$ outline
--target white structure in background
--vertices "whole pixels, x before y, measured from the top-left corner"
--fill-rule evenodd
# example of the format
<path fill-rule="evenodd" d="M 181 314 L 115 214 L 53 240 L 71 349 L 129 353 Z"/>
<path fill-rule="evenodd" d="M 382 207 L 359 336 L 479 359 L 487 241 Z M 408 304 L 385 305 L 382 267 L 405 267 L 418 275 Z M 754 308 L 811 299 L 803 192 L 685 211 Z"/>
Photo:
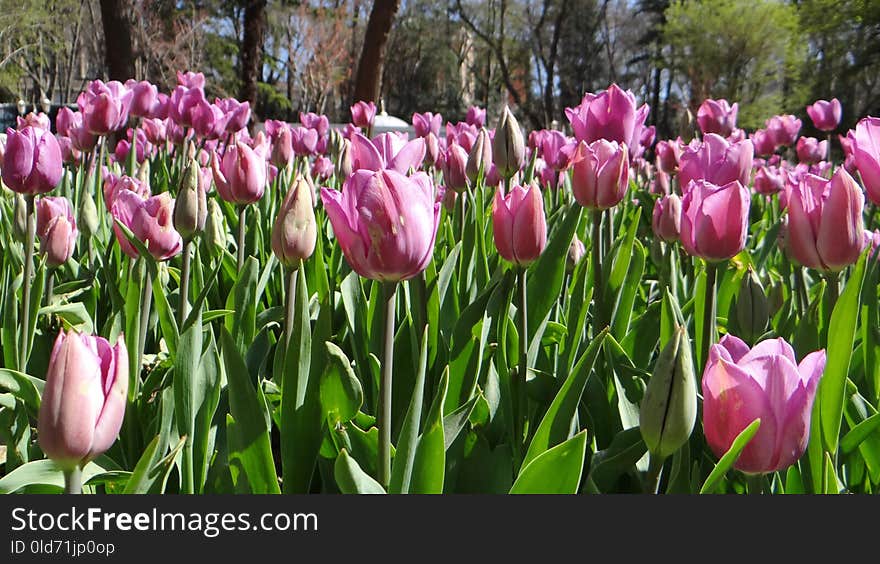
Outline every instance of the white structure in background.
<path fill-rule="evenodd" d="M 373 126 L 373 135 L 394 131 L 405 132 L 409 135 L 415 132 L 411 124 L 397 117 L 389 115 L 385 110 L 384 101 L 380 101 L 380 109 L 375 116 Z"/>

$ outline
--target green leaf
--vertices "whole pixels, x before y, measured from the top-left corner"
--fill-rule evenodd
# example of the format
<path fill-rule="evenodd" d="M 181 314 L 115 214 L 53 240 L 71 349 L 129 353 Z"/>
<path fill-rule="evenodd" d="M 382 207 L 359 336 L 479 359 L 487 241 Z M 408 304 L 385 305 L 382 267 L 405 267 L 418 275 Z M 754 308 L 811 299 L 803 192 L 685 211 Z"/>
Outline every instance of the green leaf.
<path fill-rule="evenodd" d="M 577 435 L 554 447 L 541 453 L 523 467 L 510 490 L 510 494 L 573 494 L 577 493 L 583 469 L 587 443 L 587 431 L 581 431 Z"/>
<path fill-rule="evenodd" d="M 242 473 L 238 475 L 237 490 L 252 493 L 280 493 L 269 437 L 269 433 L 264 415 L 264 403 L 260 398 L 259 388 L 255 389 L 251 382 L 251 378 L 232 338 L 226 330 L 221 328 L 221 347 L 228 381 L 230 413 L 232 420 L 227 422 L 227 431 L 229 435 L 230 465 L 235 461 L 240 465 Z"/>
<path fill-rule="evenodd" d="M 597 336 L 582 355 L 574 368 L 562 386 L 542 419 L 531 441 L 523 462 L 524 466 L 552 447 L 562 442 L 568 438 L 571 427 L 571 422 L 575 414 L 586 384 L 605 337 L 608 332 L 607 327 Z"/>
<path fill-rule="evenodd" d="M 615 311 L 620 301 L 620 295 L 627 277 L 634 254 L 634 248 L 635 238 L 641 212 L 641 208 L 638 208 L 630 224 L 625 237 L 621 240 L 613 259 L 610 270 L 606 279 L 605 288 L 596 290 L 602 292 L 602 299 L 600 303 L 606 312 L 601 318 L 605 319 L 612 319 L 610 314 Z M 644 266 L 644 255 L 641 262 Z"/>
<path fill-rule="evenodd" d="M 840 448 L 842 452 L 847 454 L 852 452 L 878 429 L 880 429 L 880 412 L 875 414 L 859 423 L 846 434 L 840 442 Z"/>
<path fill-rule="evenodd" d="M 732 467 L 744 449 L 757 432 L 761 423 L 760 419 L 756 419 L 738 434 L 728 450 L 721 458 L 703 484 L 700 490 L 700 494 L 707 494 L 712 493 L 716 490 L 724 476 Z"/>
<path fill-rule="evenodd" d="M 80 302 L 73 302 L 75 303 L 59 304 L 42 307 L 39 311 L 38 316 L 56 316 L 64 321 L 70 327 L 74 328 L 83 333 L 94 334 L 94 324 L 84 304 Z"/>
<path fill-rule="evenodd" d="M 848 375 L 853 349 L 853 343 L 858 322 L 860 297 L 866 266 L 866 258 L 870 248 L 861 257 L 837 302 L 832 313 L 828 334 L 827 360 L 824 373 L 819 382 L 816 401 L 819 405 L 819 411 L 823 442 L 826 452 L 833 453 L 837 451 L 845 398 L 846 379 Z"/>
<path fill-rule="evenodd" d="M 398 446 L 393 462 L 389 485 L 389 493 L 408 493 L 418 437 L 423 403 L 425 378 L 427 369 L 428 351 L 428 332 L 427 327 L 422 338 L 420 350 L 419 367 L 413 392 L 398 438 Z"/>
<path fill-rule="evenodd" d="M 618 477 L 634 468 L 636 464 L 644 455 L 647 450 L 639 428 L 633 427 L 617 433 L 607 448 L 596 453 L 592 458 L 589 476 L 600 491 L 613 491 L 614 484 Z"/>
<path fill-rule="evenodd" d="M 8 369 L 0 368 L 0 389 L 8 391 L 24 404 L 27 408 L 32 416 L 36 416 L 39 411 L 42 389 L 45 383 L 42 381 L 23 373 Z"/>
<path fill-rule="evenodd" d="M 234 342 L 240 355 L 244 355 L 252 342 L 256 333 L 255 325 L 257 301 L 257 281 L 259 264 L 254 256 L 248 256 L 229 297 L 234 305 L 235 314 L 227 322 L 226 328 L 234 338 Z"/>
<path fill-rule="evenodd" d="M 636 297 L 639 290 L 646 261 L 646 252 L 643 245 L 635 239 L 632 250 L 633 255 L 623 283 L 618 294 L 612 318 L 612 334 L 620 339 L 628 333 Z"/>
<path fill-rule="evenodd" d="M 177 428 L 179 435 L 187 437 L 187 449 L 184 455 L 182 471 L 192 479 L 193 471 L 192 446 L 194 439 L 196 414 L 204 397 L 205 393 L 201 371 L 202 327 L 198 320 L 186 330 L 180 337 L 178 353 L 174 358 L 174 376 L 172 384 L 175 402 L 175 416 Z"/>
<path fill-rule="evenodd" d="M 409 492 L 419 494 L 442 493 L 445 474 L 445 437 L 443 425 L 443 409 L 449 382 L 449 371 L 445 370 L 435 397 L 428 414 L 425 430 L 419 438 L 414 457 Z"/>
<path fill-rule="evenodd" d="M 159 460 L 161 454 L 158 449 L 161 436 L 157 435 L 147 446 L 129 477 L 123 492 L 125 494 L 147 494 L 157 482 L 164 482 L 175 458 L 183 447 L 186 439 L 182 437 L 168 455 Z"/>
<path fill-rule="evenodd" d="M 386 493 L 384 489 L 378 482 L 365 472 L 361 468 L 355 460 L 349 456 L 345 449 L 342 449 L 339 454 L 334 465 L 334 475 L 336 482 L 339 487 L 341 492 L 347 494 L 382 494 Z"/>
<path fill-rule="evenodd" d="M 363 402 L 363 392 L 360 382 L 357 378 L 345 353 L 337 346 L 328 340 L 325 344 L 328 356 L 328 362 L 320 382 L 320 399 L 324 412 L 324 416 L 332 426 L 349 421 L 355 417 Z"/>
<path fill-rule="evenodd" d="M 27 486 L 50 486 L 60 491 L 64 489 L 64 478 L 62 469 L 53 461 L 49 459 L 44 459 L 29 462 L 18 467 L 0 479 L 0 494 L 7 494 L 15 492 Z M 94 462 L 90 462 L 82 469 L 82 483 L 84 484 L 93 477 L 106 472 L 106 469 Z"/>
<path fill-rule="evenodd" d="M 480 400 L 485 401 L 481 393 L 478 392 L 467 402 L 443 418 L 444 438 L 445 449 L 448 450 L 464 428 L 469 420 L 472 413 L 477 404 Z"/>

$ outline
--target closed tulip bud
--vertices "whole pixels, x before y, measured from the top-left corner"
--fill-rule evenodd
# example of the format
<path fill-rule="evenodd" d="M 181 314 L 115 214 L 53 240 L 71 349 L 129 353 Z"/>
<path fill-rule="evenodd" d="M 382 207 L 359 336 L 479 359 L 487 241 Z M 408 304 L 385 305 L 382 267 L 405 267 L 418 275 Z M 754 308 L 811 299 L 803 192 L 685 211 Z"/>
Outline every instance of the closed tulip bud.
<path fill-rule="evenodd" d="M 504 196 L 500 188 L 496 190 L 492 208 L 493 233 L 495 245 L 502 258 L 519 266 L 525 266 L 535 261 L 545 249 L 547 240 L 547 229 L 541 192 L 535 185 L 531 184 L 526 188 L 515 184 L 508 194 Z"/>
<path fill-rule="evenodd" d="M 652 224 L 653 232 L 661 239 L 668 242 L 678 240 L 680 236 L 681 226 L 681 218 L 682 202 L 678 195 L 674 194 L 670 194 L 657 200 L 654 205 L 652 220 Z"/>
<path fill-rule="evenodd" d="M 651 454 L 662 459 L 674 453 L 686 443 L 692 433 L 697 413 L 697 392 L 690 345 L 686 330 L 682 327 L 678 327 L 661 352 L 646 388 L 640 406 L 639 423 L 642 436 Z"/>
<path fill-rule="evenodd" d="M 566 269 L 569 273 L 572 272 L 577 265 L 583 258 L 586 254 L 586 248 L 583 242 L 575 235 L 569 248 L 566 258 Z"/>
<path fill-rule="evenodd" d="M 46 264 L 50 267 L 58 267 L 70 259 L 74 251 L 78 234 L 72 206 L 67 198 L 61 197 L 42 197 L 36 202 L 37 222 L 37 235 L 40 241 L 40 249 L 46 258 Z"/>
<path fill-rule="evenodd" d="M 824 350 L 809 353 L 798 365 L 793 348 L 781 338 L 762 341 L 752 348 L 737 337 L 726 335 L 718 343 L 711 346 L 702 378 L 703 406 L 703 427 L 706 440 L 714 453 L 720 457 L 729 450 L 735 438 L 756 419 L 762 420 L 759 429 L 734 463 L 734 468 L 747 473 L 765 473 L 783 470 L 797 462 L 806 449 L 809 438 L 811 413 L 817 387 L 825 367 L 826 355 Z"/>
<path fill-rule="evenodd" d="M 14 203 L 13 234 L 18 241 L 23 242 L 26 240 L 27 232 L 27 205 L 24 197 L 16 193 L 14 197 Z"/>
<path fill-rule="evenodd" d="M 735 130 L 738 109 L 738 105 L 736 102 L 731 106 L 725 99 L 717 100 L 707 99 L 700 106 L 697 113 L 697 122 L 703 134 L 714 133 L 724 137 L 728 136 Z"/>
<path fill-rule="evenodd" d="M 692 256 L 697 256 L 709 261 L 723 261 L 731 258 L 744 249 L 748 232 L 748 222 L 750 203 L 749 191 L 737 181 L 719 187 L 706 181 L 691 181 L 686 190 L 682 203 L 681 235 L 680 240 L 686 252 Z"/>
<path fill-rule="evenodd" d="M 852 163 L 860 174 L 868 198 L 876 205 L 880 205 L 880 117 L 865 117 L 856 124 L 855 132 L 845 138 L 841 137 L 841 143 L 845 150 L 849 144 L 851 150 L 851 157 Z M 844 143 L 844 139 L 848 139 L 848 143 Z"/>
<path fill-rule="evenodd" d="M 828 132 L 835 130 L 841 121 L 842 113 L 842 109 L 840 101 L 834 97 L 831 101 L 819 100 L 813 104 L 806 107 L 806 111 L 817 129 Z"/>
<path fill-rule="evenodd" d="M 471 183 L 475 183 L 480 173 L 485 176 L 492 161 L 493 154 L 492 146 L 487 129 L 481 129 L 475 141 L 467 158 L 466 171 L 466 176 Z"/>
<path fill-rule="evenodd" d="M 276 257 L 284 267 L 294 270 L 300 266 L 301 262 L 309 258 L 314 251 L 317 235 L 317 229 L 312 197 L 312 190 L 304 176 L 298 175 L 286 195 L 273 225 L 271 236 L 272 249 Z"/>
<path fill-rule="evenodd" d="M 208 211 L 205 228 L 205 240 L 210 250 L 218 250 L 225 249 L 227 245 L 227 230 L 223 213 L 218 202 L 214 199 L 209 199 L 207 207 Z"/>
<path fill-rule="evenodd" d="M 797 141 L 796 148 L 796 152 L 799 162 L 807 164 L 815 164 L 825 159 L 827 152 L 828 143 L 827 140 L 821 141 L 812 137 L 800 137 Z"/>
<path fill-rule="evenodd" d="M 201 168 L 195 159 L 191 159 L 184 170 L 183 176 L 175 203 L 173 220 L 174 226 L 184 240 L 189 240 L 204 230 L 207 214 L 207 205 L 205 188 L 202 184 Z"/>
<path fill-rule="evenodd" d="M 93 197 L 89 190 L 84 190 L 81 196 L 78 223 L 85 236 L 89 237 L 97 233 L 99 225 L 99 218 L 96 205 Z"/>
<path fill-rule="evenodd" d="M 352 118 L 352 124 L 358 127 L 366 129 L 370 129 L 374 121 L 376 113 L 376 106 L 374 102 L 357 101 L 350 109 Z"/>
<path fill-rule="evenodd" d="M 750 267 L 742 279 L 736 301 L 736 315 L 740 333 L 749 341 L 755 341 L 765 332 L 770 316 L 769 302 L 757 274 Z"/>
<path fill-rule="evenodd" d="M 55 136 L 47 130 L 27 126 L 19 131 L 7 128 L 7 138 L 2 160 L 2 181 L 9 188 L 18 193 L 31 195 L 42 194 L 53 190 L 58 184 L 62 175 L 62 156 L 60 146 Z"/>
<path fill-rule="evenodd" d="M 326 188 L 321 189 L 321 197 L 335 236 L 349 265 L 360 275 L 369 279 L 385 281 L 400 281 L 409 279 L 421 273 L 432 259 L 436 234 L 440 216 L 440 203 L 435 201 L 433 183 L 426 173 L 420 172 L 408 177 L 393 170 L 372 171 L 363 169 L 355 171 L 346 181 L 341 192 Z"/>
<path fill-rule="evenodd" d="M 342 179 L 348 178 L 352 174 L 353 170 L 352 145 L 350 139 L 340 138 L 340 146 L 336 162 L 336 166 L 337 176 Z"/>
<path fill-rule="evenodd" d="M 453 191 L 461 193 L 467 191 L 468 185 L 466 170 L 469 159 L 468 154 L 463 147 L 453 142 L 447 148 L 445 155 L 443 170 L 443 177 L 447 188 Z"/>
<path fill-rule="evenodd" d="M 863 233 L 864 229 L 863 216 L 864 198 L 861 189 L 852 177 L 842 168 L 838 168 L 830 180 L 811 174 L 806 174 L 797 185 L 793 187 L 788 199 L 788 222 L 785 248 L 789 256 L 804 266 L 818 270 L 836 272 L 857 261 L 864 247 Z"/>
<path fill-rule="evenodd" d="M 794 144 L 798 136 L 802 124 L 801 120 L 792 115 L 779 115 L 768 119 L 765 123 L 766 130 L 773 140 L 776 146 L 789 146 Z"/>
<path fill-rule="evenodd" d="M 116 440 L 123 420 L 128 390 L 128 358 L 123 336 L 119 337 L 114 347 L 102 337 L 79 334 L 72 330 L 59 333 L 50 356 L 38 419 L 39 444 L 44 453 L 65 470 L 84 465 L 106 451 Z"/>
<path fill-rule="evenodd" d="M 573 171 L 571 180 L 574 197 L 580 205 L 590 209 L 601 210 L 612 208 L 622 201 L 625 195 L 629 180 L 629 160 L 626 145 L 601 139 L 588 145 L 584 142 L 580 143 L 572 164 Z"/>
<path fill-rule="evenodd" d="M 522 132 L 516 118 L 507 106 L 505 106 L 499 123 L 496 128 L 492 146 L 493 161 L 502 177 L 509 179 L 521 169 L 524 163 L 525 155 L 525 144 Z"/>
<path fill-rule="evenodd" d="M 258 155 L 252 148 L 241 142 L 228 147 L 222 157 L 216 153 L 212 159 L 212 169 L 217 190 L 221 197 L 228 202 L 240 205 L 246 205 L 258 201 L 263 195 L 267 181 L 267 166 L 265 160 Z"/>

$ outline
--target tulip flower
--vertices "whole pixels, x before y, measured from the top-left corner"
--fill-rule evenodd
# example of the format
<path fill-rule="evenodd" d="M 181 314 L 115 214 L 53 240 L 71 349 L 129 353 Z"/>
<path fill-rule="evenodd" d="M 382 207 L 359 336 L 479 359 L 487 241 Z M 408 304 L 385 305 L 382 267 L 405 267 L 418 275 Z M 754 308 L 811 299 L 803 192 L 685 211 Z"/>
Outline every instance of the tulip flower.
<path fill-rule="evenodd" d="M 472 183 L 476 183 L 481 170 L 485 177 L 493 158 L 493 148 L 489 133 L 486 129 L 481 129 L 468 155 L 466 169 L 466 173 L 468 180 Z"/>
<path fill-rule="evenodd" d="M 753 145 L 750 140 L 731 143 L 717 134 L 710 133 L 705 135 L 701 144 L 695 147 L 691 146 L 685 148 L 680 158 L 679 183 L 684 188 L 688 186 L 692 180 L 705 180 L 713 184 L 722 185 L 735 181 L 745 186 L 749 185 L 754 153 Z"/>
<path fill-rule="evenodd" d="M 128 80 L 125 85 L 132 93 L 131 105 L 129 111 L 130 115 L 138 117 L 147 118 L 155 117 L 156 109 L 161 103 L 158 96 L 158 90 L 156 86 L 147 81 L 140 81 Z"/>
<path fill-rule="evenodd" d="M 271 243 L 272 249 L 276 257 L 282 265 L 291 270 L 296 270 L 304 260 L 308 259 L 314 251 L 317 235 L 317 229 L 312 198 L 312 190 L 304 176 L 298 175 L 286 194 L 272 228 Z"/>
<path fill-rule="evenodd" d="M 608 89 L 598 94 L 587 93 L 578 107 L 566 109 L 566 114 L 571 124 L 576 138 L 587 143 L 602 139 L 631 145 L 634 140 L 634 133 L 640 130 L 647 116 L 647 105 L 637 110 L 635 95 L 631 92 L 620 89 L 616 84 L 612 84 Z"/>
<path fill-rule="evenodd" d="M 768 119 L 765 123 L 766 130 L 777 147 L 782 146 L 789 146 L 794 144 L 800 130 L 802 122 L 793 115 L 779 115 Z"/>
<path fill-rule="evenodd" d="M 454 125 L 449 123 L 446 126 L 446 140 L 447 146 L 453 142 L 464 148 L 466 153 L 469 153 L 482 126 L 477 127 L 461 122 Z"/>
<path fill-rule="evenodd" d="M 783 470 L 796 462 L 804 454 L 809 438 L 811 411 L 817 387 L 824 370 L 826 359 L 825 350 L 809 353 L 798 365 L 793 348 L 781 338 L 762 341 L 751 350 L 742 340 L 727 334 L 719 343 L 712 345 L 702 378 L 704 434 L 711 449 L 719 457 L 728 451 L 737 435 L 756 419 L 762 420 L 759 429 L 737 459 L 733 467 L 746 473 L 759 474 Z"/>
<path fill-rule="evenodd" d="M 37 235 L 40 241 L 40 250 L 46 257 L 46 264 L 52 268 L 60 266 L 70 259 L 74 251 L 78 234 L 73 208 L 68 199 L 63 197 L 41 197 L 36 202 L 37 224 Z"/>
<path fill-rule="evenodd" d="M 227 116 L 221 108 L 214 104 L 210 104 L 203 97 L 191 106 L 189 113 L 189 121 L 197 137 L 208 140 L 213 140 L 218 139 L 224 134 Z"/>
<path fill-rule="evenodd" d="M 578 144 L 574 139 L 569 138 L 559 131 L 551 130 L 544 132 L 540 139 L 540 144 L 536 147 L 540 152 L 541 156 L 550 168 L 558 172 L 568 169 L 575 155 Z"/>
<path fill-rule="evenodd" d="M 105 452 L 116 440 L 123 420 L 129 383 L 129 367 L 127 350 L 121 334 L 113 346 L 103 337 L 80 334 L 71 329 L 68 333 L 60 332 L 51 351 L 38 418 L 39 444 L 44 453 L 67 472 L 74 471 Z M 68 488 L 68 493 L 78 493 L 76 484 Z"/>
<path fill-rule="evenodd" d="M 468 187 L 468 181 L 466 171 L 468 159 L 468 153 L 464 148 L 453 142 L 447 148 L 443 165 L 443 177 L 448 189 L 455 192 L 465 192 Z"/>
<path fill-rule="evenodd" d="M 312 166 L 311 171 L 312 177 L 323 181 L 328 179 L 334 174 L 334 167 L 332 162 L 329 158 L 322 156 L 318 156 L 315 160 Z"/>
<path fill-rule="evenodd" d="M 654 233 L 661 239 L 668 242 L 678 240 L 680 236 L 681 226 L 681 220 L 682 202 L 678 195 L 674 194 L 670 194 L 657 200 L 654 205 L 652 219 L 652 228 Z"/>
<path fill-rule="evenodd" d="M 324 138 L 328 137 L 330 130 L 329 121 L 327 116 L 315 114 L 316 113 L 304 113 L 300 112 L 299 116 L 301 125 L 309 129 L 313 129 L 317 131 L 320 138 Z"/>
<path fill-rule="evenodd" d="M 208 104 L 203 90 L 199 88 L 188 88 L 182 85 L 177 87 L 172 91 L 168 106 L 168 117 L 181 127 L 185 128 L 193 126 L 193 113 L 197 111 L 202 104 Z"/>
<path fill-rule="evenodd" d="M 147 199 L 152 194 L 147 183 L 135 178 L 126 175 L 118 176 L 108 172 L 103 176 L 103 191 L 104 201 L 107 209 L 111 208 L 118 194 L 123 191 L 131 191 L 135 193 L 142 199 Z"/>
<path fill-rule="evenodd" d="M 748 232 L 748 222 L 750 199 L 748 190 L 736 180 L 723 186 L 718 186 L 704 180 L 693 180 L 688 186 L 682 199 L 681 242 L 686 252 L 691 255 L 701 257 L 708 261 L 723 261 L 731 258 L 744 249 Z"/>
<path fill-rule="evenodd" d="M 492 208 L 493 234 L 496 247 L 502 258 L 519 266 L 525 266 L 536 260 L 544 250 L 547 240 L 547 229 L 542 197 L 539 189 L 534 185 L 530 185 L 526 188 L 515 184 L 505 196 L 500 188 L 496 192 Z"/>
<path fill-rule="evenodd" d="M 732 106 L 724 99 L 717 100 L 707 99 L 699 106 L 697 113 L 697 122 L 703 134 L 714 133 L 727 138 L 736 128 L 736 122 L 738 110 L 738 104 L 734 103 Z"/>
<path fill-rule="evenodd" d="M 403 174 L 407 173 L 411 168 L 415 169 L 420 167 L 425 155 L 425 142 L 421 137 L 408 141 L 406 137 L 389 132 L 378 135 L 372 141 L 359 133 L 352 135 L 351 144 L 353 170 L 366 170 L 377 171 L 385 169 L 391 169 Z"/>
<path fill-rule="evenodd" d="M 372 102 L 358 101 L 350 108 L 352 119 L 352 124 L 358 127 L 365 129 L 369 131 L 372 127 L 376 113 L 376 105 Z"/>
<path fill-rule="evenodd" d="M 203 90 L 205 85 L 205 77 L 203 73 L 199 72 L 185 71 L 187 72 L 177 71 L 177 77 L 178 85 L 182 86 L 188 89 L 194 89 Z"/>
<path fill-rule="evenodd" d="M 258 156 L 254 149 L 239 141 L 228 147 L 222 157 L 215 152 L 211 162 L 214 179 L 218 192 L 223 199 L 237 205 L 246 205 L 258 201 L 263 195 L 267 180 L 267 167 L 264 159 Z"/>
<path fill-rule="evenodd" d="M 288 130 L 290 133 L 290 143 L 295 155 L 303 157 L 307 157 L 316 153 L 317 146 L 319 139 L 318 131 L 302 127 L 296 127 Z M 284 134 L 282 129 L 282 136 Z"/>
<path fill-rule="evenodd" d="M 796 148 L 796 152 L 799 162 L 807 164 L 815 164 L 825 159 L 828 152 L 828 141 L 826 140 L 821 142 L 817 139 L 812 137 L 800 137 L 797 141 Z"/>
<path fill-rule="evenodd" d="M 27 126 L 19 131 L 7 129 L 7 139 L 2 161 L 2 181 L 10 189 L 21 194 L 34 195 L 49 192 L 57 186 L 62 176 L 62 158 L 61 149 L 55 136 L 48 130 Z"/>
<path fill-rule="evenodd" d="M 104 135 L 124 128 L 128 120 L 133 94 L 126 86 L 117 81 L 111 81 L 106 84 L 100 80 L 93 80 L 79 96 L 77 100 L 79 108 L 83 115 L 83 121 L 87 130 L 94 135 Z"/>
<path fill-rule="evenodd" d="M 162 261 L 173 257 L 181 252 L 183 244 L 181 235 L 174 229 L 173 222 L 174 201 L 168 191 L 146 199 L 129 190 L 122 190 L 117 195 L 110 209 L 112 216 L 127 227 L 138 240 L 142 242 L 155 260 Z M 136 258 L 140 255 L 137 250 L 128 240 L 118 225 L 114 224 L 114 231 L 121 248 L 129 257 Z"/>
<path fill-rule="evenodd" d="M 495 131 L 495 135 L 492 141 L 493 161 L 502 177 L 509 179 L 522 168 L 525 158 L 525 145 L 523 135 L 518 122 L 509 107 L 505 106 L 499 123 Z"/>
<path fill-rule="evenodd" d="M 247 127 L 251 114 L 249 101 L 241 102 L 234 98 L 226 98 L 224 99 L 215 99 L 215 105 L 220 109 L 224 116 L 223 122 L 224 124 L 224 129 L 226 133 L 236 133 Z"/>
<path fill-rule="evenodd" d="M 423 271 L 432 258 L 435 238 L 440 216 L 440 204 L 435 202 L 433 183 L 425 173 L 416 173 L 409 178 L 393 170 L 373 171 L 362 169 L 354 171 L 344 184 L 341 192 L 326 188 L 321 189 L 321 198 L 340 246 L 347 261 L 358 274 L 366 278 L 385 281 L 398 281 L 410 279 Z"/>
<path fill-rule="evenodd" d="M 862 213 L 864 205 L 864 197 L 860 188 L 853 178 L 842 168 L 838 168 L 830 180 L 811 174 L 805 175 L 797 186 L 793 187 L 788 200 L 788 224 L 786 238 L 786 249 L 791 257 L 803 266 L 823 271 L 836 272 L 856 262 L 864 246 Z"/>
<path fill-rule="evenodd" d="M 572 191 L 577 202 L 582 206 L 595 210 L 602 210 L 612 208 L 622 201 L 627 189 L 629 180 L 629 159 L 626 145 L 601 139 L 588 145 L 581 140 L 572 164 Z"/>
<path fill-rule="evenodd" d="M 414 113 L 412 117 L 412 122 L 416 137 L 425 137 L 432 132 L 435 136 L 439 135 L 440 128 L 442 121 L 442 115 L 438 113 L 427 112 L 422 114 Z"/>
<path fill-rule="evenodd" d="M 36 112 L 30 112 L 23 118 L 19 116 L 16 119 L 17 125 L 17 129 L 22 129 L 25 127 L 30 126 L 49 131 L 51 128 L 51 123 L 48 115 L 42 112 L 34 113 Z"/>
<path fill-rule="evenodd" d="M 829 132 L 837 128 L 842 118 L 842 108 L 839 100 L 835 98 L 829 101 L 823 100 L 818 100 L 811 105 L 805 108 L 814 125 L 818 130 Z"/>
<path fill-rule="evenodd" d="M 679 167 L 679 160 L 683 150 L 681 144 L 676 140 L 664 141 L 657 142 L 655 147 L 656 161 L 657 168 L 662 172 L 668 174 L 673 174 L 677 172 Z"/>
<path fill-rule="evenodd" d="M 481 128 L 485 125 L 486 117 L 486 110 L 477 106 L 470 106 L 467 111 L 465 120 L 467 124 L 477 129 Z"/>
<path fill-rule="evenodd" d="M 424 137 L 425 147 L 426 151 L 424 160 L 424 164 L 428 166 L 433 166 L 437 161 L 440 156 L 440 143 L 438 137 L 432 133 L 430 133 Z"/>
<path fill-rule="evenodd" d="M 855 129 L 848 137 L 851 148 L 853 163 L 860 175 L 868 197 L 875 205 L 880 205 L 880 118 L 872 117 L 866 117 L 859 121 Z"/>

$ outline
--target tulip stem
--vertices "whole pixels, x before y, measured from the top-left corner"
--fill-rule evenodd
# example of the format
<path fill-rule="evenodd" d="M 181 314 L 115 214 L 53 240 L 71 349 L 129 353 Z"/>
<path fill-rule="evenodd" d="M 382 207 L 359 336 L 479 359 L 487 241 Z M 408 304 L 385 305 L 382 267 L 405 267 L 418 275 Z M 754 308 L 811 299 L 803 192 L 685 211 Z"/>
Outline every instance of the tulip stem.
<path fill-rule="evenodd" d="M 601 228 L 602 218 L 602 210 L 593 210 L 592 215 L 593 221 L 591 243 L 591 265 L 593 272 L 593 301 L 595 308 L 593 317 L 594 327 L 594 337 L 600 331 L 602 324 L 601 314 L 602 306 L 602 291 L 603 277 L 601 260 L 602 254 L 602 232 Z"/>
<path fill-rule="evenodd" d="M 26 207 L 26 238 L 24 252 L 23 290 L 22 294 L 21 343 L 19 353 L 19 371 L 27 372 L 26 367 L 28 358 L 30 335 L 30 308 L 31 278 L 33 274 L 33 260 L 36 228 L 34 195 L 25 195 Z"/>
<path fill-rule="evenodd" d="M 293 334 L 295 313 L 296 293 L 298 269 L 291 269 L 288 274 L 288 285 L 286 309 L 285 332 L 285 351 L 288 347 Z"/>
<path fill-rule="evenodd" d="M 763 475 L 759 474 L 746 474 L 747 490 L 749 495 L 760 495 L 764 493 L 764 479 Z"/>
<path fill-rule="evenodd" d="M 45 292 L 46 300 L 45 306 L 50 306 L 52 302 L 53 298 L 54 288 L 54 278 L 55 268 L 49 268 L 47 274 L 46 288 Z"/>
<path fill-rule="evenodd" d="M 528 368 L 528 352 L 529 346 L 528 337 L 527 292 L 526 269 L 524 265 L 518 269 L 518 279 L 520 294 L 520 333 L 519 344 L 520 354 L 519 367 L 517 371 L 517 410 L 518 414 L 517 421 L 516 437 L 518 442 L 524 441 L 524 436 L 528 418 L 527 409 L 527 395 L 526 391 Z"/>
<path fill-rule="evenodd" d="M 396 299 L 397 282 L 385 282 L 384 286 L 385 302 L 385 320 L 382 367 L 379 389 L 378 424 L 379 433 L 378 454 L 378 474 L 379 482 L 387 489 L 390 480 L 391 464 L 391 412 L 392 390 L 394 334 L 395 328 Z"/>
<path fill-rule="evenodd" d="M 182 255 L 182 265 L 180 277 L 180 289 L 179 326 L 181 329 L 189 313 L 189 293 L 191 250 L 191 239 L 186 239 L 183 246 Z"/>
<path fill-rule="evenodd" d="M 678 265 L 676 248 L 671 244 L 667 244 L 667 248 L 669 267 L 669 283 L 670 293 L 678 300 Z"/>
<path fill-rule="evenodd" d="M 65 485 L 64 490 L 64 494 L 82 494 L 82 470 L 78 463 L 73 468 L 64 470 L 63 472 Z"/>
<path fill-rule="evenodd" d="M 137 373 L 132 376 L 129 397 L 134 398 L 138 396 L 140 380 L 140 371 L 142 370 L 143 360 L 147 336 L 152 298 L 152 276 L 149 267 L 146 262 L 148 259 L 144 257 L 142 266 L 143 270 L 142 275 L 142 287 L 139 332 L 138 338 L 137 363 Z"/>
<path fill-rule="evenodd" d="M 245 223 L 247 206 L 241 205 L 239 212 L 239 225 L 238 238 L 237 261 L 238 272 L 241 272 L 243 268 L 245 255 Z"/>
<path fill-rule="evenodd" d="M 826 278 L 828 290 L 828 305 L 829 303 L 828 311 L 833 313 L 833 310 L 839 297 L 840 285 L 839 286 L 840 276 L 838 272 L 830 272 L 826 274 Z"/>
<path fill-rule="evenodd" d="M 663 466 L 666 459 L 651 453 L 649 456 L 649 467 L 646 475 L 645 488 L 645 492 L 658 495 Z"/>
<path fill-rule="evenodd" d="M 701 355 L 699 361 L 700 367 L 707 361 L 709 348 L 716 340 L 717 333 L 716 329 L 716 286 L 717 264 L 713 262 L 706 261 L 706 280 L 703 319 L 703 337 Z"/>

